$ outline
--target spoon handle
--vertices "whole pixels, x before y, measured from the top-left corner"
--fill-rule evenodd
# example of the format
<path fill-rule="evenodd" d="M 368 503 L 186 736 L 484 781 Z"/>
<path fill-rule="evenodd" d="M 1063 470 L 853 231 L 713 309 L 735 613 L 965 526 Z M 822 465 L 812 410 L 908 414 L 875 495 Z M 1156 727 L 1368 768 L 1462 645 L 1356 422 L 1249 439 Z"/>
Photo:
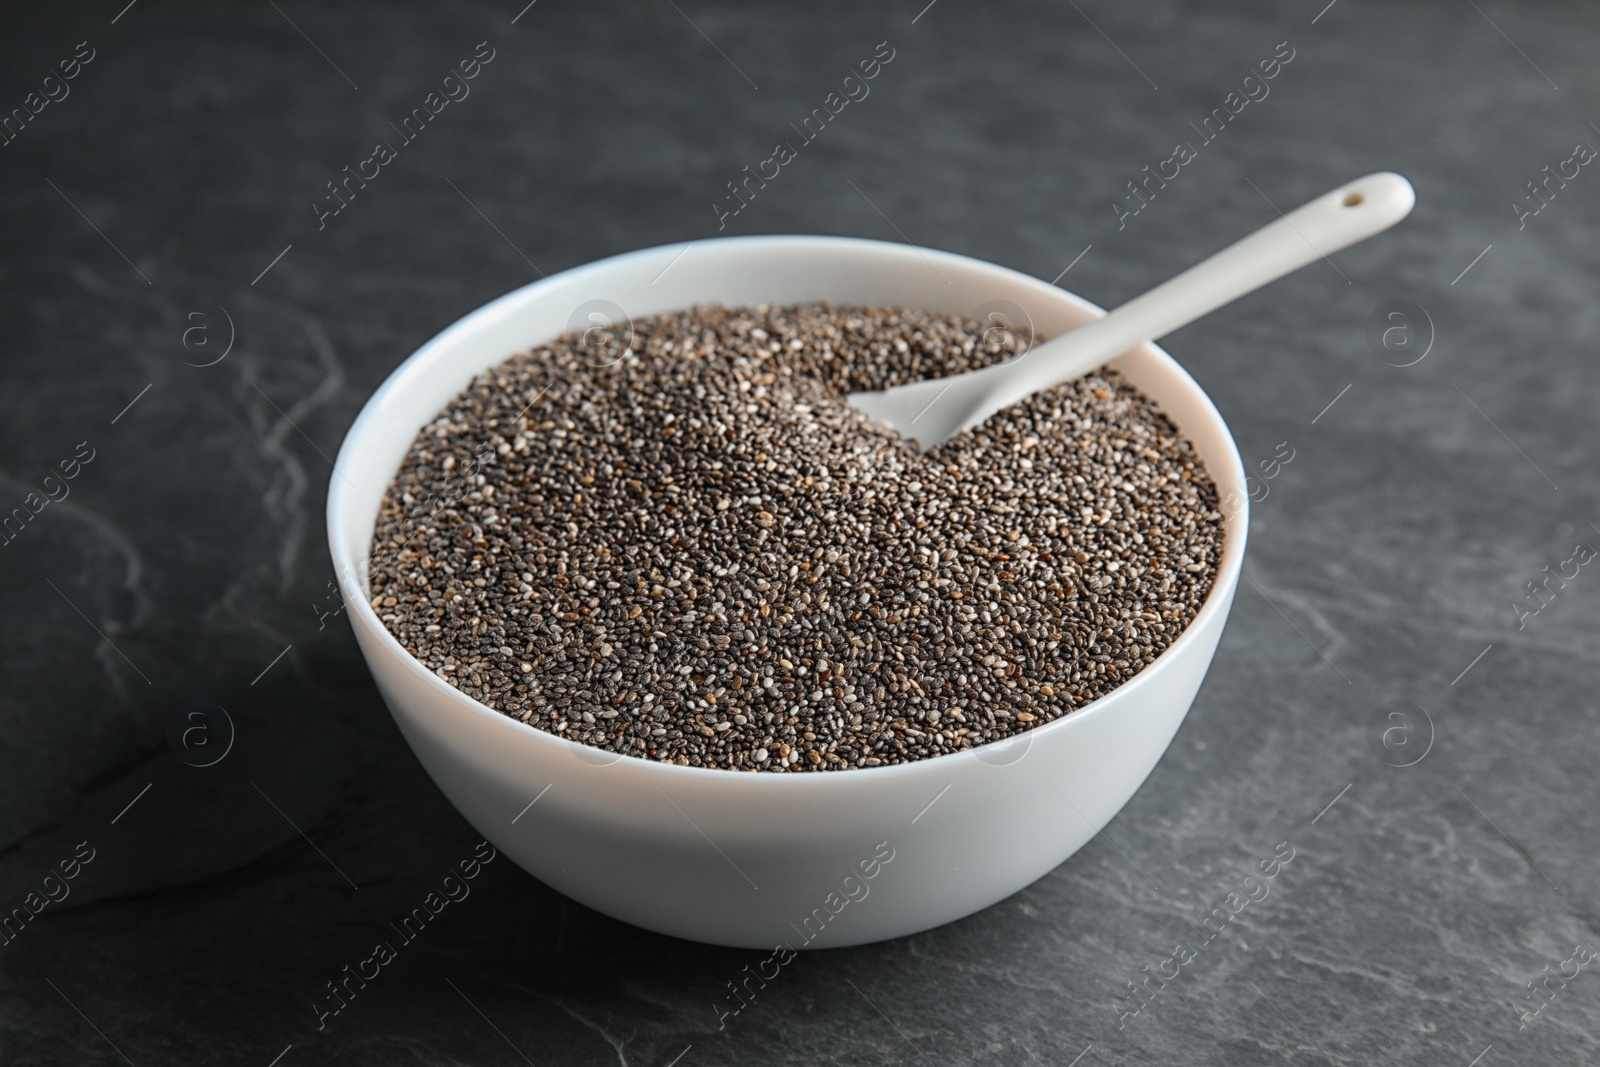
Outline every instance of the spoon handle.
<path fill-rule="evenodd" d="M 1381 172 L 1356 179 L 1318 197 L 1106 315 L 1032 351 L 1019 360 L 989 372 L 998 378 L 982 417 L 1034 393 L 1089 372 L 1139 344 L 1159 338 L 1299 268 L 1385 230 L 1407 216 L 1416 199 L 1410 183 L 1397 173 Z"/>

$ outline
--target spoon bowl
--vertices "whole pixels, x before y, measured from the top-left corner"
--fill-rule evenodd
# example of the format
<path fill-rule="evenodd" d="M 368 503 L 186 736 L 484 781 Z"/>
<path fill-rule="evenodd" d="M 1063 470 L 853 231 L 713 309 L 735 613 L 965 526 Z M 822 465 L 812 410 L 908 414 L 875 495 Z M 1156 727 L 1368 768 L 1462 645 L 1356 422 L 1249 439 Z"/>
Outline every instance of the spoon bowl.
<path fill-rule="evenodd" d="M 593 909 L 654 931 L 716 944 L 761 949 L 847 946 L 909 934 L 969 915 L 1025 887 L 1088 843 L 1137 790 L 1166 749 L 1191 704 L 1216 648 L 1238 580 L 1245 547 L 1244 471 L 1226 424 L 1194 379 L 1155 345 L 1139 345 L 1115 361 L 1117 370 L 1154 400 L 1193 444 L 1224 499 L 1233 493 L 1241 509 L 1228 516 L 1214 587 L 1191 624 L 1160 657 L 1117 689 L 1074 712 L 1006 741 L 912 763 L 820 773 L 772 774 L 670 765 L 575 744 L 497 712 L 437 678 L 391 635 L 370 602 L 366 564 L 380 501 L 417 432 L 479 372 L 569 329 L 599 306 L 614 320 L 712 303 L 737 306 L 828 301 L 838 304 L 907 306 L 966 317 L 997 300 L 1016 307 L 1043 336 L 1065 333 L 1100 316 L 1096 306 L 1035 278 L 965 257 L 880 242 L 818 237 L 718 238 L 632 253 L 568 271 L 511 293 L 470 314 L 415 351 L 371 397 L 347 434 L 328 493 L 328 531 L 334 567 L 362 653 L 400 730 L 441 791 L 481 835 L 533 876 Z"/>

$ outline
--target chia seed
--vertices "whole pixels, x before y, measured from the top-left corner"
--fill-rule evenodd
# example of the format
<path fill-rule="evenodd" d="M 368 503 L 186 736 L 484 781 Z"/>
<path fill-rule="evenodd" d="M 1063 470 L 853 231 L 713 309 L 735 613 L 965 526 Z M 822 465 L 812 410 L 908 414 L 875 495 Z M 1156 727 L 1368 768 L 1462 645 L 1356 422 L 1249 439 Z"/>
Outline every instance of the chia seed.
<path fill-rule="evenodd" d="M 733 309 L 706 307 L 639 320 L 626 329 L 564 335 L 482 373 L 418 434 L 381 505 L 369 574 L 375 611 L 412 656 L 463 693 L 519 721 L 584 744 L 642 758 L 730 770 L 833 771 L 912 761 L 997 741 L 1054 720 L 1111 691 L 1149 665 L 1190 623 L 1212 587 L 1224 533 L 1215 487 L 1193 449 L 1155 404 L 1110 368 L 1033 396 L 928 452 L 847 406 L 844 395 L 978 368 L 1017 355 L 1018 337 L 957 318 L 901 309 L 811 305 Z"/>

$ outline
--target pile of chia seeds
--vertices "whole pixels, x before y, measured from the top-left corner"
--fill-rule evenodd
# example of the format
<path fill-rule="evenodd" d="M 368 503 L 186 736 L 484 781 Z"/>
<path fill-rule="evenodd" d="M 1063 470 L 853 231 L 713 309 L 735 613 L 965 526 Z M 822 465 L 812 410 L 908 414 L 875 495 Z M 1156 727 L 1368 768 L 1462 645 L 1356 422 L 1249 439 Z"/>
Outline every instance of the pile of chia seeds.
<path fill-rule="evenodd" d="M 987 366 L 1018 354 L 1019 335 L 923 311 L 817 305 L 734 309 L 700 307 L 604 331 L 565 335 L 483 373 L 416 437 L 381 507 L 370 558 L 371 601 L 387 627 L 419 662 L 467 695 L 527 724 L 600 749 L 689 766 L 791 772 L 869 767 L 934 757 L 1002 739 L 1065 715 L 1124 683 L 1153 661 L 1190 623 L 1212 586 L 1224 534 L 1215 488 L 1193 449 L 1152 401 L 1110 369 L 1033 396 L 927 453 L 844 404 L 844 395 Z"/>

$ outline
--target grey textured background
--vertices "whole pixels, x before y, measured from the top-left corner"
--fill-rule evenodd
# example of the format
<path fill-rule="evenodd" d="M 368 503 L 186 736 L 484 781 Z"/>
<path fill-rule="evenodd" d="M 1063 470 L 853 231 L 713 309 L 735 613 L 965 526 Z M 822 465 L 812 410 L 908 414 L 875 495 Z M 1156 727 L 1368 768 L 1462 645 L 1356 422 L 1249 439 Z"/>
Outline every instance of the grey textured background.
<path fill-rule="evenodd" d="M 1579 142 L 1600 145 L 1600 12 L 1589 5 L 1481 0 L 1004 5 L 957 1 L 757 7 L 702 0 L 616 4 L 522 3 L 318 6 L 299 0 L 229 5 L 102 0 L 9 18 L 0 35 L 0 108 L 9 111 L 84 39 L 98 54 L 0 155 L 0 495 L 7 512 L 85 439 L 96 458 L 0 555 L 0 908 L 15 908 L 81 840 L 97 850 L 71 891 L 0 950 L 0 1063 L 43 1064 L 630 1064 L 1408 1064 L 1463 1067 L 1600 1061 L 1600 968 L 1590 965 L 1521 1030 L 1513 1007 L 1581 944 L 1600 947 L 1596 660 L 1600 573 L 1587 567 L 1520 631 L 1512 607 L 1528 581 L 1599 537 L 1595 466 L 1600 176 L 1587 167 L 1519 232 L 1512 201 Z M 713 201 L 884 39 L 894 62 L 726 231 L 855 234 L 955 250 L 1050 278 L 1092 245 L 1060 283 L 1112 305 L 1324 189 L 1371 169 L 1398 169 L 1417 185 L 1418 209 L 1398 230 L 1304 270 L 1168 339 L 1232 424 L 1247 462 L 1296 450 L 1254 511 L 1246 576 L 1208 680 L 1165 760 L 1105 834 L 1036 885 L 970 919 L 893 943 L 800 957 L 721 1033 L 713 1003 L 760 956 L 654 937 L 586 911 L 499 860 L 322 1033 L 309 1005 L 477 841 L 423 774 L 388 719 L 342 618 L 319 619 L 330 578 L 320 513 L 333 452 L 366 395 L 418 344 L 466 311 L 537 276 L 617 252 L 714 234 Z M 399 159 L 320 233 L 310 203 L 484 39 L 497 58 Z M 1296 859 L 1150 1007 L 1118 1030 L 1114 998 L 1285 840 Z M 1109 203 L 1284 40 L 1295 60 L 1120 233 Z M 1366 342 L 1368 316 L 1390 298 L 1417 301 L 1437 331 L 1426 360 L 1386 366 Z M 192 699 L 225 705 L 238 731 L 227 759 L 196 769 L 173 757 L 167 731 Z M 1412 748 L 1432 744 L 1413 767 L 1386 766 L 1370 720 L 1385 709 L 1407 710 Z"/>

